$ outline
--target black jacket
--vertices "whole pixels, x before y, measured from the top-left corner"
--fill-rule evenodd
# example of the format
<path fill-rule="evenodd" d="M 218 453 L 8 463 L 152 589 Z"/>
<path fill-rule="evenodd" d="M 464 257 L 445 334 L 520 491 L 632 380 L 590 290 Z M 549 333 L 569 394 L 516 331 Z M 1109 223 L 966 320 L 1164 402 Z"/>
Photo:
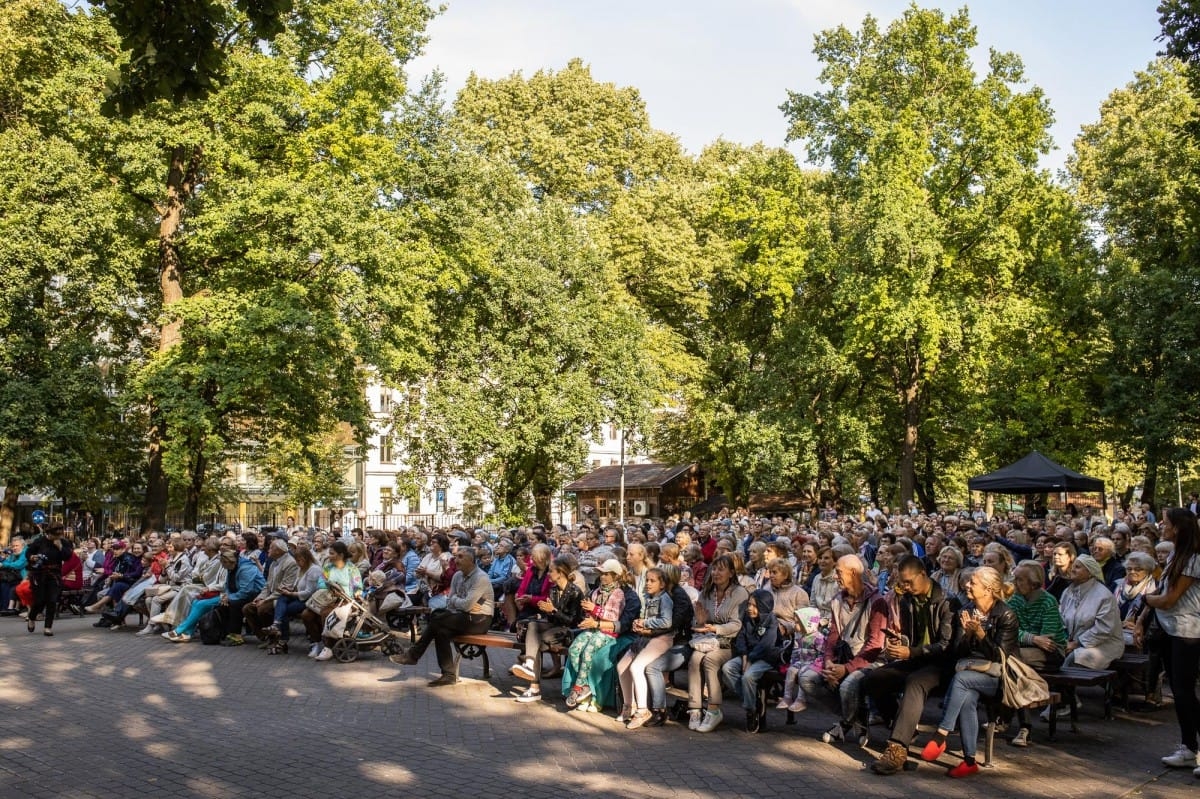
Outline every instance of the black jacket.
<path fill-rule="evenodd" d="M 549 601 L 554 605 L 555 610 L 548 614 L 548 620 L 555 625 L 569 628 L 573 628 L 578 626 L 583 617 L 583 612 L 581 605 L 583 594 L 574 582 L 568 582 L 562 590 L 556 584 L 550 591 Z"/>
<path fill-rule="evenodd" d="M 937 582 L 931 579 L 932 589 L 927 610 L 930 616 L 928 627 L 929 631 L 930 643 L 922 646 L 911 645 L 910 660 L 934 662 L 949 659 L 953 643 L 958 603 L 946 596 Z M 899 632 L 911 641 L 915 640 L 914 631 L 915 610 L 912 594 L 899 594 L 895 607 Z"/>
<path fill-rule="evenodd" d="M 954 636 L 953 651 L 956 658 L 980 658 L 999 663 L 1001 648 L 1009 656 L 1015 657 L 1019 655 L 1019 622 L 1016 614 L 1004 601 L 997 601 L 990 610 L 984 622 L 985 637 L 981 640 L 973 635 L 967 635 L 956 617 Z M 972 612 L 976 609 L 973 603 L 967 603 L 962 610 L 966 612 Z"/>

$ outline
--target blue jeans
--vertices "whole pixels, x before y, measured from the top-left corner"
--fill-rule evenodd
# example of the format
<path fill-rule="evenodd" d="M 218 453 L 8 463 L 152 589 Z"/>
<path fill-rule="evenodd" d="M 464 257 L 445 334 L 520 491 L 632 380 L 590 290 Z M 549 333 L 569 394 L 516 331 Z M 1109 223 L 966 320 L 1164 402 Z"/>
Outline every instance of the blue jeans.
<path fill-rule="evenodd" d="M 648 687 L 650 708 L 656 710 L 662 710 L 666 708 L 666 684 L 664 673 L 674 671 L 683 667 L 687 661 L 687 644 L 676 644 L 664 655 L 646 666 L 645 671 Z"/>
<path fill-rule="evenodd" d="M 737 656 L 726 662 L 722 667 L 722 679 L 725 683 L 727 689 L 741 697 L 743 708 L 750 713 L 756 709 L 758 684 L 762 676 L 772 670 L 772 666 L 765 661 L 752 661 L 743 671 L 742 656 Z"/>
<path fill-rule="evenodd" d="M 978 703 L 981 697 L 994 697 L 999 689 L 999 678 L 990 676 L 981 672 L 966 669 L 956 673 L 950 685 L 943 716 L 939 726 L 941 730 L 952 731 L 958 721 L 965 756 L 973 758 L 977 750 L 977 741 L 979 732 Z"/>
<path fill-rule="evenodd" d="M 305 610 L 305 602 L 297 597 L 280 597 L 275 601 L 274 610 L 274 625 L 280 629 L 280 636 L 282 640 L 288 640 L 290 633 L 288 621 L 297 617 Z"/>
<path fill-rule="evenodd" d="M 201 617 L 207 612 L 218 605 L 220 602 L 220 596 L 194 601 L 191 607 L 188 615 L 180 625 L 176 628 L 175 632 L 179 634 L 191 635 L 194 631 Z"/>
<path fill-rule="evenodd" d="M 862 688 L 863 679 L 874 669 L 873 665 L 847 674 L 835 689 L 831 689 L 818 672 L 812 669 L 806 669 L 799 675 L 799 685 L 804 694 L 810 701 L 815 698 L 827 696 L 832 692 L 837 696 L 842 726 L 848 728 L 853 724 L 864 725 L 864 698 Z"/>

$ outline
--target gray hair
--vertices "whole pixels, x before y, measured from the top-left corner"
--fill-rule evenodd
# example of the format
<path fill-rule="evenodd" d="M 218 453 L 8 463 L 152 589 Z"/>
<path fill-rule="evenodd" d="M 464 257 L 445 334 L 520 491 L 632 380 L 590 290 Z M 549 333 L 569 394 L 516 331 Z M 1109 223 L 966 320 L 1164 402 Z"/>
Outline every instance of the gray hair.
<path fill-rule="evenodd" d="M 1128 554 L 1124 561 L 1124 565 L 1127 570 L 1131 567 L 1140 568 L 1152 574 L 1157 565 L 1156 559 L 1144 552 L 1136 551 Z"/>

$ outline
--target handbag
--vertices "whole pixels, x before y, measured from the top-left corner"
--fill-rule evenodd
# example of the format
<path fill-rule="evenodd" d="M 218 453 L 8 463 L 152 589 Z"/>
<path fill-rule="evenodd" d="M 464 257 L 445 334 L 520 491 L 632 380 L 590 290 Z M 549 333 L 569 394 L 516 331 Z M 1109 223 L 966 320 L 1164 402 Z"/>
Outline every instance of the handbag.
<path fill-rule="evenodd" d="M 316 613 L 320 613 L 335 601 L 332 592 L 327 589 L 317 589 L 309 598 L 305 603 L 306 607 Z"/>
<path fill-rule="evenodd" d="M 694 652 L 707 653 L 712 652 L 720 648 L 720 642 L 717 636 L 711 632 L 694 635 L 689 644 Z"/>
<path fill-rule="evenodd" d="M 1016 657 L 1007 655 L 1001 648 L 1000 675 L 1003 701 L 1005 706 L 1016 709 L 1027 707 L 1049 704 L 1050 693 L 1048 684 L 1033 668 Z"/>

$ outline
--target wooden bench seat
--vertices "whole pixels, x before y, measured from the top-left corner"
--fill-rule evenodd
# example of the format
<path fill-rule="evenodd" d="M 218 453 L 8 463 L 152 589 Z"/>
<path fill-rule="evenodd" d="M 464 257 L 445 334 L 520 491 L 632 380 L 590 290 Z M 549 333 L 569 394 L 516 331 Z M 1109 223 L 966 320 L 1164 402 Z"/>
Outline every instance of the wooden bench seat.
<path fill-rule="evenodd" d="M 453 642 L 459 658 L 470 660 L 477 658 L 482 658 L 484 679 L 489 679 L 491 675 L 488 648 L 519 649 L 523 647 L 523 642 L 519 641 L 514 634 L 494 632 L 456 636 Z"/>
<path fill-rule="evenodd" d="M 1063 701 L 1067 702 L 1069 707 L 1072 732 L 1078 732 L 1078 709 L 1075 700 L 1076 689 L 1080 687 L 1100 686 L 1104 687 L 1104 709 L 1103 718 L 1109 721 L 1112 717 L 1112 694 L 1118 672 L 1110 669 L 1096 670 L 1079 667 L 1065 667 L 1056 671 L 1041 674 L 1051 689 L 1058 689 Z M 1053 741 L 1057 728 L 1057 703 L 1051 703 L 1049 710 L 1049 727 L 1048 738 Z"/>

